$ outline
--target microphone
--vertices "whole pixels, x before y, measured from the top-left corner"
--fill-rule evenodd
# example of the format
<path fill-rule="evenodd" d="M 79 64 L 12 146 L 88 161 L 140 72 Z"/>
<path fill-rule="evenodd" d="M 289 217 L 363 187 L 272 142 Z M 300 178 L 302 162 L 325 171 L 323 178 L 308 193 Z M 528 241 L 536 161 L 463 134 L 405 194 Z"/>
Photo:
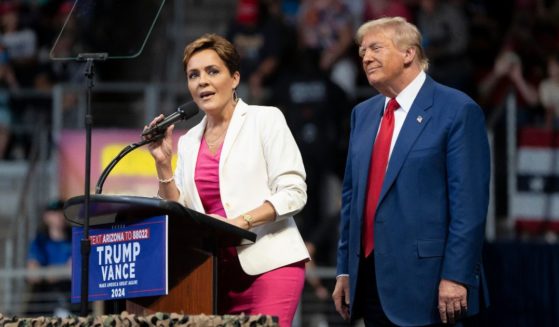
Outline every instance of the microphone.
<path fill-rule="evenodd" d="M 154 136 L 165 133 L 166 129 L 171 125 L 179 121 L 188 119 L 192 117 L 200 111 L 194 101 L 190 101 L 180 106 L 179 106 L 175 112 L 167 116 L 161 121 L 155 125 L 149 128 L 142 132 L 142 136 L 145 136 L 151 134 Z"/>

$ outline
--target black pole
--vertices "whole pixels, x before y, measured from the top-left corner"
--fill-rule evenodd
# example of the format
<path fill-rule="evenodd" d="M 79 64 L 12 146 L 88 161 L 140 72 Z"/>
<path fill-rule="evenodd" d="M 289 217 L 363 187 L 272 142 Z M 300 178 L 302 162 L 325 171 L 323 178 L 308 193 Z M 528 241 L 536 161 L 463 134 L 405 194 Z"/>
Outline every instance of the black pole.
<path fill-rule="evenodd" d="M 92 120 L 91 106 L 92 90 L 94 86 L 94 60 L 104 60 L 108 57 L 106 53 L 94 53 L 92 54 L 80 54 L 77 60 L 85 60 L 86 64 L 85 75 L 88 82 L 85 120 L 86 138 L 85 169 L 85 176 L 84 203 L 85 207 L 84 218 L 84 225 L 83 237 L 80 242 L 81 260 L 81 286 L 80 309 L 80 315 L 84 317 L 88 315 L 88 297 L 89 275 L 89 261 L 91 244 L 89 238 L 89 219 L 90 209 L 89 205 L 90 199 L 90 182 L 91 160 L 91 138 Z"/>

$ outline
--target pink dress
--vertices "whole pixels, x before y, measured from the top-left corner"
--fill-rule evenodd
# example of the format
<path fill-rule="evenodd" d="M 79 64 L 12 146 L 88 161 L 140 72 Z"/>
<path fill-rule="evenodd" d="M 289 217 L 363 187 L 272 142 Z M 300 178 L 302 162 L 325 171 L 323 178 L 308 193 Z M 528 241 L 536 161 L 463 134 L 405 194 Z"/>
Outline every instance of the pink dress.
<path fill-rule="evenodd" d="M 305 272 L 305 262 L 301 261 L 255 276 L 248 275 L 242 270 L 235 246 L 221 250 L 218 256 L 218 312 L 222 314 L 235 314 L 244 313 L 248 315 L 261 314 L 278 316 L 280 326 L 290 326 L 300 298 L 304 284 Z M 224 217 L 226 216 L 221 200 L 219 189 L 219 163 L 221 152 L 221 145 L 215 154 L 211 153 L 204 138 L 202 138 L 195 170 L 195 183 L 204 208 L 207 214 L 217 214 Z"/>

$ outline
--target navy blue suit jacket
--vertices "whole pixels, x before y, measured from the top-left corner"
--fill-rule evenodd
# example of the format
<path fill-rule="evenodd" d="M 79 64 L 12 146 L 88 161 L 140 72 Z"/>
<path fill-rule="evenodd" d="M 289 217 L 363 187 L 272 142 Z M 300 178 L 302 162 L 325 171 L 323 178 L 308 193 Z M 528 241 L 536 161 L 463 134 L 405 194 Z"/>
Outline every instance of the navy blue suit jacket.
<path fill-rule="evenodd" d="M 376 213 L 374 228 L 375 247 L 374 252 L 377 285 L 382 306 L 388 318 L 397 325 L 421 325 L 440 323 L 438 308 L 438 288 L 441 278 L 465 284 L 468 290 L 468 314 L 476 314 L 480 306 L 480 295 L 485 296 L 481 255 L 489 196 L 490 156 L 483 112 L 473 100 L 461 92 L 437 83 L 428 76 L 406 117 L 390 158 Z M 350 142 L 343 185 L 341 220 L 337 259 L 337 274 L 349 274 L 352 307 L 355 302 L 355 297 L 361 251 L 361 232 L 372 148 L 383 112 L 385 96 L 377 95 L 357 105 L 352 112 Z"/>

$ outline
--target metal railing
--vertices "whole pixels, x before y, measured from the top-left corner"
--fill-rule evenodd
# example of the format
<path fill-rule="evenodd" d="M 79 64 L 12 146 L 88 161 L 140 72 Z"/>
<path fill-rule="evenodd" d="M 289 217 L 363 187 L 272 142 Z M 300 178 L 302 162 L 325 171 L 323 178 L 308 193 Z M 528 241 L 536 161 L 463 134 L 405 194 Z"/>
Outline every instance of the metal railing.
<path fill-rule="evenodd" d="M 50 267 L 30 270 L 25 268 L 3 269 L 0 270 L 0 282 L 1 292 L 0 303 L 1 313 L 6 316 L 28 316 L 51 315 L 58 311 L 58 315 L 62 314 L 62 309 L 66 309 L 70 312 L 69 298 L 70 300 L 70 289 L 57 287 L 55 288 L 44 287 L 39 290 L 32 286 L 41 284 L 33 284 L 27 281 L 33 280 L 52 281 L 70 281 L 71 271 L 69 266 L 62 266 L 60 267 Z M 48 285 L 48 283 L 43 282 L 42 285 Z M 14 285 L 18 285 L 17 292 Z"/>
<path fill-rule="evenodd" d="M 51 108 L 50 104 L 45 107 L 51 98 L 50 94 L 29 90 L 19 90 L 10 94 L 15 106 L 14 111 L 21 115 L 29 114 L 32 124 L 16 120 L 15 124 L 11 126 L 15 134 L 21 138 L 25 137 L 28 146 L 27 157 L 18 158 L 14 161 L 0 162 L 1 171 L 0 176 L 3 182 L 8 183 L 7 188 L 3 188 L 0 192 L 2 207 L 2 217 L 4 230 L 0 238 L 0 243 L 3 268 L 0 273 L 7 274 L 16 274 L 13 280 L 3 279 L 1 283 L 3 289 L 2 298 L 7 301 L 6 306 L 2 306 L 2 310 L 11 310 L 16 308 L 10 305 L 13 298 L 21 297 L 25 288 L 25 283 L 18 273 L 20 268 L 24 267 L 27 253 L 27 244 L 31 235 L 35 233 L 38 221 L 37 217 L 40 210 L 40 204 L 49 201 L 53 196 L 51 191 L 55 189 L 49 187 L 53 166 L 49 165 L 49 140 L 50 126 L 47 121 Z"/>

